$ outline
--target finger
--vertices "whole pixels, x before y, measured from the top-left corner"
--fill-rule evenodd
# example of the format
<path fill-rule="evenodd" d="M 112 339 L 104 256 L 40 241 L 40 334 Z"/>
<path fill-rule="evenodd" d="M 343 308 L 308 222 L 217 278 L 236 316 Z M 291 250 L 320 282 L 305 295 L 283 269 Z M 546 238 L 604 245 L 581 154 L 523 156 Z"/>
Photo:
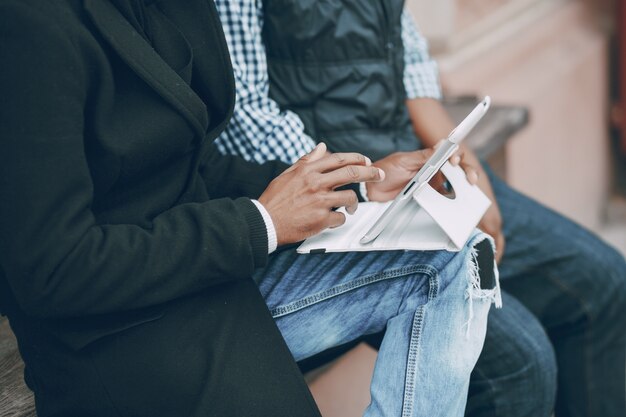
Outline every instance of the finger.
<path fill-rule="evenodd" d="M 503 234 L 499 233 L 495 239 L 496 248 L 495 257 L 496 263 L 499 264 L 504 254 L 505 248 L 505 239 Z"/>
<path fill-rule="evenodd" d="M 356 212 L 358 205 L 358 199 L 356 193 L 352 190 L 343 190 L 329 193 L 328 201 L 329 207 L 334 208 L 345 207 L 347 212 L 350 214 L 354 214 Z"/>
<path fill-rule="evenodd" d="M 417 172 L 435 152 L 435 148 L 429 148 L 415 151 L 396 153 L 398 160 L 394 165 L 398 165 L 408 171 L 413 172 Z"/>
<path fill-rule="evenodd" d="M 322 175 L 320 182 L 320 187 L 328 189 L 334 189 L 341 186 L 352 183 L 365 182 L 378 182 L 384 180 L 386 174 L 382 170 L 376 167 L 372 166 L 348 165 Z"/>
<path fill-rule="evenodd" d="M 320 159 L 326 155 L 327 147 L 324 142 L 320 142 L 312 151 L 305 155 L 300 158 L 286 170 L 283 173 L 289 172 L 295 169 L 299 165 L 306 163 L 310 163 Z"/>
<path fill-rule="evenodd" d="M 472 165 L 468 163 L 467 164 L 463 158 L 460 162 L 460 164 L 461 168 L 465 171 L 467 180 L 470 184 L 474 185 L 478 183 L 479 175 L 479 170 Z"/>
<path fill-rule="evenodd" d="M 477 227 L 484 232 L 488 234 L 494 238 L 495 241 L 496 237 L 500 234 L 500 232 L 497 228 L 493 227 L 492 228 L 493 223 L 490 219 L 489 215 L 487 212 L 483 217 L 479 223 Z"/>
<path fill-rule="evenodd" d="M 321 158 L 310 164 L 310 169 L 323 173 L 333 171 L 345 166 L 354 165 L 371 166 L 371 160 L 362 154 L 356 153 L 332 153 Z"/>
<path fill-rule="evenodd" d="M 340 226 L 344 224 L 346 220 L 346 216 L 342 213 L 341 212 L 331 211 L 329 213 L 327 225 L 328 228 L 335 228 Z"/>
<path fill-rule="evenodd" d="M 327 146 L 324 142 L 320 142 L 307 156 L 307 158 L 306 162 L 310 162 L 309 163 L 313 162 L 322 158 L 326 155 L 327 151 Z"/>
<path fill-rule="evenodd" d="M 465 155 L 464 151 L 458 150 L 460 151 L 455 152 L 449 159 L 450 163 L 455 166 L 458 166 Z"/>

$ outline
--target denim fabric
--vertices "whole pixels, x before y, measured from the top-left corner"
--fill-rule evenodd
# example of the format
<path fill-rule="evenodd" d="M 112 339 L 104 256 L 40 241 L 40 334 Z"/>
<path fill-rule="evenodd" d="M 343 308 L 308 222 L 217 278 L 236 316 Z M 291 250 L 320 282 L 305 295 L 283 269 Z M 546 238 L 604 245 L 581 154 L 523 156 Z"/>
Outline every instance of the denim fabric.
<path fill-rule="evenodd" d="M 485 346 L 472 376 L 467 416 L 549 416 L 555 403 L 555 417 L 626 417 L 625 361 L 626 349 L 626 262 L 622 256 L 595 236 L 562 216 L 517 193 L 489 172 L 496 196 L 502 212 L 507 243 L 503 259 L 499 265 L 505 308 L 490 315 Z"/>
<path fill-rule="evenodd" d="M 536 318 L 515 298 L 503 290 L 503 308 L 490 311 L 485 344 L 476 367 L 471 375 L 466 416 L 479 417 L 514 417 L 518 416 L 535 417 L 549 417 L 554 409 L 556 390 L 556 361 L 553 349 L 546 332 Z"/>
<path fill-rule="evenodd" d="M 413 416 L 450 417 L 463 415 L 470 375 L 483 345 L 488 309 L 497 294 L 493 287 L 481 290 L 477 282 L 477 257 L 474 247 L 485 240 L 485 234 L 479 233 L 458 253 L 440 251 L 424 252 L 402 251 L 343 253 L 317 255 L 299 255 L 292 251 L 279 252 L 271 257 L 268 267 L 256 273 L 255 279 L 295 359 L 300 360 L 364 335 L 387 329 L 378 357 L 371 386 L 372 401 L 364 415 L 403 417 Z"/>

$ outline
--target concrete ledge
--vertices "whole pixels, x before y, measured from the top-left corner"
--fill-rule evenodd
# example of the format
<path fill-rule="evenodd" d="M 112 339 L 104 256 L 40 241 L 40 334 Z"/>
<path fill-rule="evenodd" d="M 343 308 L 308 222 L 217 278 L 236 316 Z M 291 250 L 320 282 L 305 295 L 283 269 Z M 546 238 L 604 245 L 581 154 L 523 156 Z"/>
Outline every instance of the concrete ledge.
<path fill-rule="evenodd" d="M 504 146 L 509 139 L 517 132 L 523 128 L 529 121 L 529 113 L 526 107 L 520 106 L 499 104 L 494 103 L 484 117 L 468 136 L 465 140 L 469 147 L 474 150 L 478 157 L 482 159 L 488 159 Z M 479 98 L 475 96 L 460 96 L 456 97 L 444 97 L 443 104 L 446 109 L 455 123 L 459 123 L 475 106 L 478 102 Z"/>
<path fill-rule="evenodd" d="M 5 417 L 36 417 L 33 394 L 26 386 L 23 379 L 23 375 L 24 365 L 19 354 L 17 347 L 17 343 L 13 334 L 10 329 L 6 318 L 0 316 L 0 416 Z"/>

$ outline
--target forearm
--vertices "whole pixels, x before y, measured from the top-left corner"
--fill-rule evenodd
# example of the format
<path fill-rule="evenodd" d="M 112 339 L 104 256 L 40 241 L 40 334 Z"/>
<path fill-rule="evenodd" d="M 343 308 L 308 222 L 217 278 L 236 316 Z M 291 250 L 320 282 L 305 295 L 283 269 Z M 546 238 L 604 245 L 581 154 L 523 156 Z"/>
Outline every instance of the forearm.
<path fill-rule="evenodd" d="M 304 133 L 304 125 L 297 114 L 280 108 L 279 104 L 270 97 L 265 47 L 262 40 L 261 2 L 236 2 L 225 0 L 218 0 L 216 3 L 229 47 L 236 82 L 237 100 L 231 120 L 216 142 L 221 153 L 238 155 L 250 161 L 261 163 L 273 160 L 280 160 L 289 164 L 296 162 L 299 158 L 313 149 L 315 145 L 314 140 Z"/>
<path fill-rule="evenodd" d="M 267 254 L 267 238 L 262 220 L 249 200 L 219 200 L 201 204 L 189 204 L 177 207 L 158 216 L 149 229 L 132 224 L 106 225 L 93 224 L 86 214 L 72 224 L 38 231 L 23 227 L 11 228 L 5 221 L 1 227 L 2 237 L 15 236 L 9 245 L 2 245 L 2 266 L 19 305 L 29 315 L 50 318 L 109 313 L 151 306 L 203 290 L 224 282 L 249 278 L 255 268 L 264 264 Z M 24 225 L 23 219 L 13 218 L 14 224 Z"/>
<path fill-rule="evenodd" d="M 200 166 L 200 173 L 204 180 L 209 194 L 213 198 L 220 198 L 224 197 L 233 198 L 241 197 L 258 198 L 272 180 L 286 169 L 288 165 L 280 161 L 269 161 L 262 164 L 247 161 L 238 156 L 221 154 L 214 145 L 208 145 L 204 152 Z"/>
<path fill-rule="evenodd" d="M 438 141 L 447 137 L 455 126 L 446 110 L 439 100 L 428 98 L 407 99 L 406 103 L 410 117 L 414 132 L 421 141 L 423 147 L 428 148 L 436 145 Z M 464 159 L 477 168 L 480 168 L 480 162 L 472 150 L 463 143 L 461 143 L 460 148 L 464 153 Z"/>
<path fill-rule="evenodd" d="M 423 147 L 432 147 L 441 139 L 447 137 L 454 126 L 447 113 L 440 101 L 442 95 L 437 65 L 435 61 L 430 57 L 427 40 L 422 36 L 409 13 L 405 10 L 402 17 L 402 37 L 404 49 L 404 85 L 407 98 L 406 104 L 415 134 L 421 140 Z"/>
<path fill-rule="evenodd" d="M 407 107 L 415 135 L 421 140 L 423 147 L 432 147 L 440 140 L 448 136 L 454 125 L 447 112 L 439 100 L 428 98 L 415 98 L 406 100 Z"/>
<path fill-rule="evenodd" d="M 237 155 L 249 161 L 260 163 L 276 160 L 289 164 L 296 162 L 299 158 L 312 150 L 316 142 L 306 134 L 303 123 L 295 113 L 280 110 L 278 104 L 269 97 L 267 91 L 253 91 L 244 103 L 237 103 L 232 117 L 224 132 L 215 140 L 220 153 Z M 238 93 L 242 87 L 238 83 Z"/>

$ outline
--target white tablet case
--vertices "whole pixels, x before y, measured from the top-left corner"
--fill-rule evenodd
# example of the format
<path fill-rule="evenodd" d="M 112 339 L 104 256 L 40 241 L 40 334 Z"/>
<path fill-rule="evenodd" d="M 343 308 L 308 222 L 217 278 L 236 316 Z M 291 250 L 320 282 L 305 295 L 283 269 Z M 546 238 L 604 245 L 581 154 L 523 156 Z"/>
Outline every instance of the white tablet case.
<path fill-rule="evenodd" d="M 391 202 L 383 203 L 370 202 L 361 204 L 354 215 L 346 215 L 346 223 L 338 228 L 326 230 L 302 243 L 297 250 L 300 253 L 312 253 L 387 250 L 442 250 L 457 251 L 461 249 L 490 205 L 490 201 L 477 186 L 468 184 L 463 170 L 446 162 L 441 169 L 455 191 L 455 198 L 451 199 L 442 195 L 427 184 L 412 193 L 415 204 L 409 203 L 402 208 L 396 217 L 373 242 L 363 245 L 358 242 Z"/>

